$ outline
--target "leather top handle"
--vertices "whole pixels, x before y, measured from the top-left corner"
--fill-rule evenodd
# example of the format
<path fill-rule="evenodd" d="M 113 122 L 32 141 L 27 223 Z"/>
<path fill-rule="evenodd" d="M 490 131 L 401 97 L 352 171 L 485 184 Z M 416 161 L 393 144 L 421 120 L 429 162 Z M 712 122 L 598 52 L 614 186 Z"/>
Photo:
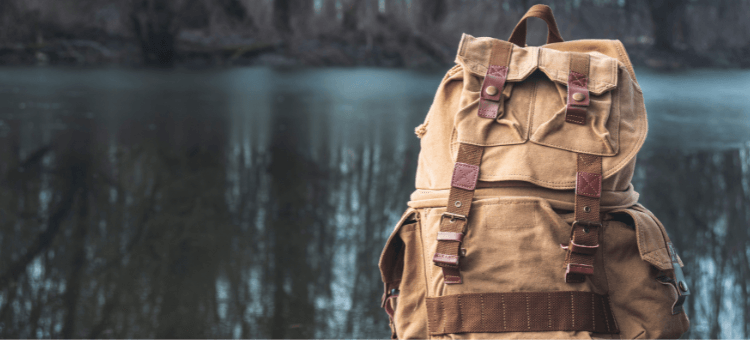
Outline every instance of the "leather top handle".
<path fill-rule="evenodd" d="M 545 21 L 548 27 L 547 44 L 558 42 L 563 42 L 563 39 L 559 31 L 551 9 L 546 5 L 538 4 L 531 7 L 521 19 L 514 29 L 508 41 L 522 47 L 526 47 L 526 39 L 527 27 L 526 22 L 528 18 L 533 17 L 539 18 Z"/>

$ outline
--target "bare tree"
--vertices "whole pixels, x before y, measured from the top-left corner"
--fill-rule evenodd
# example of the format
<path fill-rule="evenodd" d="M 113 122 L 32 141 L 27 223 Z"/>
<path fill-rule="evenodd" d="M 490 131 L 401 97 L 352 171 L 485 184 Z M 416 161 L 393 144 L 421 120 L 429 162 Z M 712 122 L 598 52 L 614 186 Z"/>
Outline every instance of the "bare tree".
<path fill-rule="evenodd" d="M 145 65 L 166 66 L 170 66 L 174 64 L 175 60 L 175 48 L 176 36 L 180 27 L 180 14 L 176 8 L 182 7 L 182 1 L 135 0 L 132 3 L 130 18 L 133 32 L 141 47 L 143 61 Z"/>
<path fill-rule="evenodd" d="M 418 1 L 419 9 L 418 13 L 420 13 L 419 18 L 421 28 L 430 28 L 444 19 L 447 13 L 447 6 L 445 0 L 422 0 Z"/>
<path fill-rule="evenodd" d="M 274 26 L 279 33 L 283 34 L 287 34 L 291 33 L 291 24 L 290 20 L 291 14 L 291 7 L 290 0 L 273 0 L 273 20 Z"/>
<path fill-rule="evenodd" d="M 684 21 L 684 13 L 686 8 L 687 2 L 682 0 L 650 0 L 645 2 L 649 9 L 653 26 L 654 44 L 654 49 L 665 51 L 670 51 L 674 50 L 674 45 L 678 38 L 685 40 L 687 32 Z"/>

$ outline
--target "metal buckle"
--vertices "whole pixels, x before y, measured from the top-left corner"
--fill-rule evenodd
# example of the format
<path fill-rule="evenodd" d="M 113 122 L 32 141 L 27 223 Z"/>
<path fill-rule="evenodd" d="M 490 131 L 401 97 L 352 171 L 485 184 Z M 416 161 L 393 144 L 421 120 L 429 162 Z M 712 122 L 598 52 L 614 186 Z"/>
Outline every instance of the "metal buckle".
<path fill-rule="evenodd" d="M 442 215 L 442 217 L 446 217 L 446 216 L 450 217 L 450 222 L 453 223 L 458 219 L 465 220 L 467 220 L 467 217 L 463 215 L 448 212 L 444 212 Z"/>
<path fill-rule="evenodd" d="M 579 221 L 577 220 L 573 222 L 572 227 L 574 228 L 577 224 L 586 227 L 602 227 L 602 223 L 600 222 L 599 222 Z"/>
<path fill-rule="evenodd" d="M 588 233 L 590 231 L 587 229 L 594 227 L 602 227 L 602 223 L 601 222 L 597 222 L 581 221 L 575 220 L 572 225 L 571 234 L 575 229 L 576 225 L 581 225 L 583 228 L 584 233 Z"/>

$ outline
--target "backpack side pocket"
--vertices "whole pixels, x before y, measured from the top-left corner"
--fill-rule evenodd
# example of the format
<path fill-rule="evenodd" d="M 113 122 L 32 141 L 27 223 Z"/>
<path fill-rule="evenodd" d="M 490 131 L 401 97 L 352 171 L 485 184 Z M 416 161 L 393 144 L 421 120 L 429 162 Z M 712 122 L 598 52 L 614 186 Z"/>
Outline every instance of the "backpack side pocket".
<path fill-rule="evenodd" d="M 427 318 L 425 300 L 426 287 L 423 264 L 423 250 L 421 240 L 420 212 L 410 208 L 404 214 L 389 238 L 380 258 L 379 265 L 385 290 L 381 304 L 390 318 L 392 334 L 392 338 L 427 338 Z"/>
<path fill-rule="evenodd" d="M 607 224 L 603 231 L 604 262 L 612 308 L 621 331 L 620 338 L 678 338 L 689 329 L 689 321 L 682 307 L 688 292 L 680 291 L 679 281 L 686 288 L 681 269 L 681 263 L 672 246 L 665 229 L 651 212 L 639 205 L 627 209 L 610 212 Z"/>

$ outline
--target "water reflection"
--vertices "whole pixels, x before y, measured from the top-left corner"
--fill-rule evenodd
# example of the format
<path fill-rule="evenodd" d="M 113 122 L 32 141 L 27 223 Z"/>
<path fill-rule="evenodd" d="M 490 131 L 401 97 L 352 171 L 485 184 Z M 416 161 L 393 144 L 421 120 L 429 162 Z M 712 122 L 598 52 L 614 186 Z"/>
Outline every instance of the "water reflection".
<path fill-rule="evenodd" d="M 3 337 L 246 337 L 301 338 L 388 337 L 387 319 L 377 305 L 382 291 L 376 265 L 381 247 L 412 191 L 418 145 L 412 129 L 422 121 L 442 74 L 397 70 L 341 69 L 311 70 L 233 69 L 217 71 L 76 70 L 31 68 L 0 70 L 0 150 L 2 178 L 0 194 L 0 333 Z M 669 89 L 688 80 L 704 77 L 700 72 L 677 75 L 639 74 L 649 105 L 651 129 L 634 181 L 643 202 L 661 218 L 681 252 L 694 293 L 687 306 L 693 323 L 690 337 L 750 337 L 747 288 L 749 274 L 750 148 L 748 137 L 750 114 L 740 101 L 727 100 L 718 84 L 716 97 L 691 87 L 675 96 Z M 721 71 L 731 89 L 749 82 L 748 72 Z M 689 103 L 694 92 L 700 92 L 701 103 Z M 707 111 L 715 115 L 706 129 Z"/>

